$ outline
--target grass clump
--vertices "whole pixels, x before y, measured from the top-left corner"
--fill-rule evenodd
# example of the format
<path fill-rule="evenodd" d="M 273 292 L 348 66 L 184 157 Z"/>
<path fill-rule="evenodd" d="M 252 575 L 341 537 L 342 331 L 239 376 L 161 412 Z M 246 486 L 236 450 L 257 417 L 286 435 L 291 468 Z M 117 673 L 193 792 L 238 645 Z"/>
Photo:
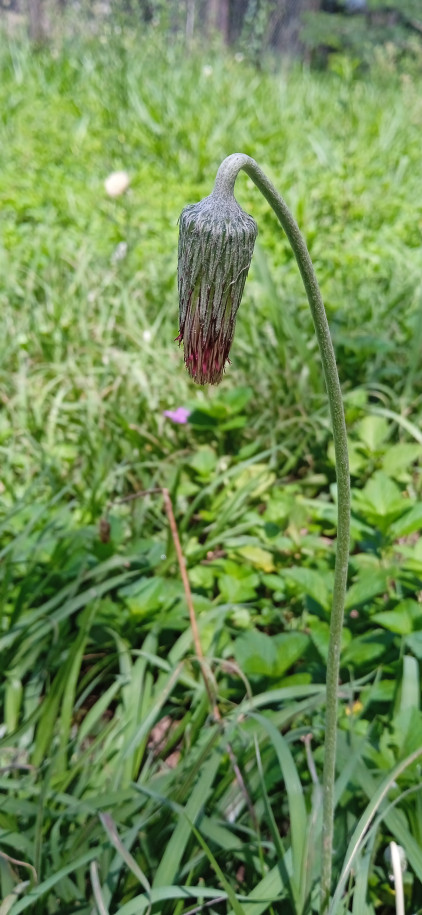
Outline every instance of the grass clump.
<path fill-rule="evenodd" d="M 182 58 L 180 50 L 109 30 L 102 39 L 65 41 L 32 55 L 22 40 L 3 42 L 1 50 L 0 112 L 2 234 L 0 298 L 3 321 L 0 380 L 1 516 L 1 710 L 1 891 L 5 912 L 139 912 L 186 913 L 209 901 L 213 912 L 317 912 L 321 773 L 323 758 L 323 693 L 334 560 L 334 472 L 325 399 L 307 308 L 290 252 L 247 181 L 238 184 L 239 202 L 258 218 L 260 234 L 228 371 L 219 389 L 192 387 L 176 346 L 176 222 L 183 205 L 204 195 L 223 155 L 239 148 L 268 164 L 307 237 L 329 313 L 346 403 L 353 485 L 352 547 L 339 721 L 335 874 L 347 888 L 335 911 L 393 912 L 394 897 L 384 853 L 392 837 L 403 847 L 408 863 L 404 891 L 409 912 L 421 908 L 420 801 L 417 758 L 420 739 L 421 580 L 420 287 L 420 78 L 375 71 L 370 78 L 292 70 L 274 74 L 216 52 Z M 214 673 L 224 727 L 214 721 L 194 653 L 179 570 L 159 492 L 122 502 L 128 495 L 165 486 L 170 491 L 191 583 L 203 648 Z M 132 182 L 125 196 L 112 200 L 103 189 L 108 173 L 125 168 Z M 175 424 L 162 413 L 182 405 L 190 411 L 187 424 Z M 232 750 L 245 787 L 234 774 Z"/>

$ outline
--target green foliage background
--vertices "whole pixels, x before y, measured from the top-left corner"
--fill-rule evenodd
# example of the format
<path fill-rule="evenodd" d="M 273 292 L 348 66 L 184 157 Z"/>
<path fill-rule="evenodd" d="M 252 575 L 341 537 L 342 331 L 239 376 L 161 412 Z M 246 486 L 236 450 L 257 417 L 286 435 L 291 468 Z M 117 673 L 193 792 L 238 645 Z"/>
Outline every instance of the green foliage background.
<path fill-rule="evenodd" d="M 335 484 L 328 414 L 310 316 L 292 255 L 269 210 L 245 176 L 237 184 L 238 201 L 257 219 L 260 235 L 239 317 L 231 364 L 219 389 L 200 390 L 189 382 L 177 344 L 176 255 L 178 216 L 183 205 L 208 194 L 221 158 L 237 150 L 253 155 L 282 190 L 307 239 L 325 299 L 343 384 L 350 440 L 353 492 L 352 551 L 342 667 L 335 867 L 339 876 L 350 837 L 383 780 L 422 744 L 420 661 L 422 655 L 421 420 L 421 74 L 417 56 L 399 64 L 391 48 L 379 53 L 377 69 L 362 78 L 347 58 L 337 57 L 328 73 L 316 74 L 305 68 L 255 70 L 239 56 L 166 44 L 152 28 L 146 38 L 109 24 L 95 39 L 67 38 L 33 54 L 21 38 L 2 42 L 0 59 L 1 353 L 1 635 L 0 845 L 3 912 L 137 912 L 187 913 L 199 898 L 215 898 L 211 912 L 317 912 L 319 785 L 323 748 L 323 691 L 335 544 Z M 392 837 L 404 847 L 409 866 L 404 889 L 410 912 L 422 911 L 421 805 L 417 762 L 395 780 L 358 860 L 342 912 L 391 912 L 395 903 L 384 852 Z M 203 646 L 215 675 L 224 729 L 214 722 L 194 655 L 180 575 L 160 494 L 150 493 L 125 503 L 126 496 L 164 486 L 170 490 L 194 597 Z M 129 192 L 114 201 L 104 193 L 105 176 L 122 167 L 132 177 Z M 182 405 L 191 411 L 187 425 L 173 424 L 163 413 Z M 246 788 L 234 778 L 231 753 L 235 754 Z"/>
<path fill-rule="evenodd" d="M 353 67 L 367 69 L 372 67 L 378 56 L 387 47 L 391 56 L 399 60 L 411 57 L 420 58 L 422 46 L 422 34 L 421 5 L 419 0 L 403 0 L 399 3 L 392 2 L 386 3 L 382 0 L 366 0 L 362 9 L 353 12 L 353 4 L 331 2 L 321 3 L 318 9 L 302 13 L 301 22 L 301 30 L 300 35 L 303 46 L 311 56 L 314 64 L 325 66 L 332 61 L 332 56 L 338 53 L 346 55 Z"/>

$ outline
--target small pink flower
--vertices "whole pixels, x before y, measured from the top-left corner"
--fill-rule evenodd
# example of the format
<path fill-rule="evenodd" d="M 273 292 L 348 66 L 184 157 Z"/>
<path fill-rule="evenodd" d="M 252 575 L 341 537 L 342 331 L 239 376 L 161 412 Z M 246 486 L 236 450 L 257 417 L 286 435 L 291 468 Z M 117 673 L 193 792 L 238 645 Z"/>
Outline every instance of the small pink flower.
<path fill-rule="evenodd" d="M 186 424 L 190 415 L 190 410 L 184 407 L 180 406 L 173 410 L 167 410 L 163 412 L 163 415 L 168 418 L 173 422 L 179 424 Z"/>

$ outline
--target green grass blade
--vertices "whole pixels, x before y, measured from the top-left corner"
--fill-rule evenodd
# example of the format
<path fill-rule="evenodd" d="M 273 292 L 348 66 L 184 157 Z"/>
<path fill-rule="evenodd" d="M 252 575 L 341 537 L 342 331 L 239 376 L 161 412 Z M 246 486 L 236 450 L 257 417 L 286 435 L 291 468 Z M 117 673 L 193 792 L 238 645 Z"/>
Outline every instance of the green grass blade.
<path fill-rule="evenodd" d="M 355 883 L 353 893 L 352 915 L 374 915 L 374 907 L 367 902 L 368 889 L 368 883 L 371 866 L 373 862 L 373 855 L 375 835 L 368 844 L 365 854 L 358 856 L 356 863 Z"/>
<path fill-rule="evenodd" d="M 115 824 L 110 814 L 102 813 L 100 817 L 101 822 L 113 846 L 125 862 L 129 869 L 133 874 L 147 893 L 150 893 L 151 887 L 143 872 L 133 857 L 124 845 L 119 835 Z"/>
<path fill-rule="evenodd" d="M 109 911 L 105 904 L 102 893 L 98 872 L 98 867 L 96 861 L 91 861 L 90 868 L 91 883 L 95 901 L 97 907 L 98 915 L 110 915 Z"/>
<path fill-rule="evenodd" d="M 384 800 L 389 790 L 396 779 L 414 762 L 422 755 L 422 747 L 396 765 L 392 771 L 385 777 L 377 788 L 373 796 L 364 813 L 360 819 L 354 831 L 347 850 L 343 866 L 336 888 L 330 908 L 330 915 L 335 915 L 348 877 L 366 832 L 378 809 Z"/>
<path fill-rule="evenodd" d="M 172 884 L 176 877 L 188 842 L 192 834 L 191 824 L 195 824 L 201 816 L 206 802 L 210 792 L 221 761 L 220 752 L 214 752 L 203 767 L 198 780 L 192 791 L 183 813 L 180 817 L 170 839 L 167 843 L 152 884 L 154 888 Z"/>
<path fill-rule="evenodd" d="M 219 886 L 214 888 L 201 886 L 197 888 L 189 886 L 163 886 L 152 889 L 148 897 L 143 894 L 136 897 L 129 902 L 123 905 L 119 910 L 119 915 L 142 915 L 155 905 L 167 902 L 173 902 L 176 900 L 182 900 L 191 901 L 193 905 L 199 899 L 219 900 L 226 897 L 226 895 Z"/>
<path fill-rule="evenodd" d="M 288 800 L 292 855 L 292 866 L 291 883 L 296 902 L 297 912 L 301 913 L 304 903 L 302 893 L 305 887 L 304 872 L 305 865 L 304 854 L 306 847 L 306 838 L 308 830 L 308 820 L 303 790 L 295 763 L 292 754 L 286 741 L 275 727 L 271 720 L 255 713 L 250 716 L 259 721 L 262 726 L 267 732 L 278 759 L 284 782 Z"/>
<path fill-rule="evenodd" d="M 73 861 L 61 868 L 30 891 L 25 898 L 16 903 L 11 911 L 11 915 L 18 915 L 25 910 L 29 910 L 51 890 L 55 887 L 58 882 L 68 875 L 73 873 L 78 869 L 83 868 L 91 863 L 96 857 L 98 853 L 98 849 L 91 849 L 90 851 L 74 859 Z"/>
<path fill-rule="evenodd" d="M 243 915 L 264 915 L 272 905 L 277 910 L 285 893 L 285 888 L 279 866 L 275 866 L 269 872 L 254 888 L 249 894 L 246 900 L 242 899 Z M 235 915 L 233 909 L 230 909 L 226 915 Z"/>

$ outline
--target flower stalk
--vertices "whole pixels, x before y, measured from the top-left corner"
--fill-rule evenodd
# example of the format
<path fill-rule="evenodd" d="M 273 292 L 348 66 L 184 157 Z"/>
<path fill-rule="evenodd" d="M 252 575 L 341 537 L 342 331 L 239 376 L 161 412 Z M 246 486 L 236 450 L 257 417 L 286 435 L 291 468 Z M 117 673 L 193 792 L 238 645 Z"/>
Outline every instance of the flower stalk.
<path fill-rule="evenodd" d="M 329 404 L 334 442 L 337 483 L 337 537 L 335 570 L 326 679 L 326 715 L 323 783 L 323 812 L 321 878 L 321 915 L 327 912 L 330 906 L 334 821 L 334 798 L 337 728 L 338 687 L 341 643 L 348 566 L 350 535 L 350 482 L 346 428 L 341 390 L 334 351 L 324 306 L 314 268 L 304 239 L 287 205 L 253 158 L 243 154 L 233 154 L 225 159 L 218 170 L 213 193 L 199 204 L 185 208 L 180 219 L 179 262 L 180 328 L 179 340 L 183 340 L 187 368 L 195 381 L 216 383 L 221 379 L 233 336 L 235 320 L 252 254 L 257 230 L 253 220 L 242 211 L 234 197 L 234 185 L 239 171 L 244 169 L 273 209 L 289 241 L 299 268 L 309 303 L 319 347 Z M 205 212 L 205 230 L 201 223 Z"/>

